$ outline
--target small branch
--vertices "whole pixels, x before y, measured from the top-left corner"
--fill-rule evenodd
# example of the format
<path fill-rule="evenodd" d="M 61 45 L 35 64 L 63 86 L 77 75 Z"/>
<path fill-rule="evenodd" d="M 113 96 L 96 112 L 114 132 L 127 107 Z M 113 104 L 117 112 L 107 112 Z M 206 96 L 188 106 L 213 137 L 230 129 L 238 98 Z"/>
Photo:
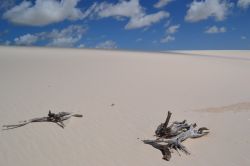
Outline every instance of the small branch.
<path fill-rule="evenodd" d="M 163 128 L 165 128 L 166 130 L 167 127 L 172 114 L 169 110 L 168 113 L 168 114 L 165 122 L 163 126 Z"/>
<path fill-rule="evenodd" d="M 84 117 L 80 114 L 74 114 L 66 112 L 59 112 L 58 114 L 54 114 L 54 117 L 50 117 L 50 116 L 47 117 L 35 118 L 18 123 L 20 124 L 10 125 L 3 125 L 3 130 L 15 129 L 16 128 L 21 127 L 30 123 L 39 122 L 50 122 L 55 123 L 61 127 L 64 128 L 65 126 L 63 122 L 64 121 L 70 119 L 72 117 Z"/>

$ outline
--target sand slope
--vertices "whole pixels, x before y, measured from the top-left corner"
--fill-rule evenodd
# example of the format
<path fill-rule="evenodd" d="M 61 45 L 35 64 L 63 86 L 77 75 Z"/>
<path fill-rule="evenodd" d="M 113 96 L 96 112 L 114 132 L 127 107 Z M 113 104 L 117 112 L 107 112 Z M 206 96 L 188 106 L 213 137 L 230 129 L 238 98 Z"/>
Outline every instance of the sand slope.
<path fill-rule="evenodd" d="M 197 166 L 225 165 L 230 166 L 236 165 L 245 166 L 250 165 L 249 151 L 250 147 L 250 59 L 250 51 L 243 51 L 223 51 L 222 53 L 217 51 L 205 52 L 204 56 L 192 56 L 192 52 L 179 54 L 173 53 L 153 53 L 116 51 L 37 48 L 0 47 L 0 125 L 14 123 L 22 120 L 46 115 L 49 109 L 56 112 L 65 111 L 80 113 L 85 117 L 81 119 L 71 119 L 64 130 L 53 124 L 48 123 L 33 124 L 13 130 L 0 132 L 0 165 L 7 166 L 17 165 L 22 166 L 80 166 L 84 165 L 91 166 L 150 166 L 154 165 L 161 166 L 169 165 L 180 166 L 188 165 Z M 197 122 L 198 125 L 210 128 L 211 132 L 208 136 L 194 140 L 189 140 L 184 143 L 191 152 L 190 156 L 174 154 L 170 162 L 162 161 L 160 151 L 142 143 L 141 139 L 153 138 L 154 131 L 157 125 L 164 120 L 168 110 L 173 112 L 172 120 L 181 120 L 186 119 L 190 122 Z M 231 57 L 241 57 L 239 58 L 225 58 L 227 54 Z"/>

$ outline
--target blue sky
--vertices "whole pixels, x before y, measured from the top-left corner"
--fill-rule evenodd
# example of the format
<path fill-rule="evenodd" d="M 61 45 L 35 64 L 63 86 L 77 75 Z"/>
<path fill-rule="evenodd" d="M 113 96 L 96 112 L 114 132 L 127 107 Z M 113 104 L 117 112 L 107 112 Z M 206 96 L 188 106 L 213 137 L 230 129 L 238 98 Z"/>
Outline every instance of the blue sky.
<path fill-rule="evenodd" d="M 239 49 L 250 50 L 250 0 L 108 0 L 104 1 L 98 0 L 7 0 L 1 0 L 0 5 L 0 41 L 1 45 L 40 46 L 53 47 L 98 48 L 135 50 L 156 51 L 179 50 L 212 49 Z"/>

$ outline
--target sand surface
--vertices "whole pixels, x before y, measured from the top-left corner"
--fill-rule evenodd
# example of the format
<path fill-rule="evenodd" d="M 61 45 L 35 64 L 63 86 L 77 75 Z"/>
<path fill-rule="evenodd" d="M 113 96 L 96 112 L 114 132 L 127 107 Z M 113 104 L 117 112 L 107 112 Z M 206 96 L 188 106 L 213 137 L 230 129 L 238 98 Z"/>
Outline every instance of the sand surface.
<path fill-rule="evenodd" d="M 250 166 L 250 51 L 208 51 L 172 53 L 155 53 L 74 49 L 0 47 L 0 125 L 11 124 L 23 120 L 46 115 L 49 109 L 55 112 L 64 111 L 79 113 L 83 114 L 83 118 L 75 118 L 68 121 L 64 130 L 51 123 L 41 123 L 31 124 L 17 129 L 0 132 L 0 166 L 7 166 L 135 166 L 219 166 L 223 165 L 230 166 Z M 172 121 L 186 119 L 190 122 L 197 122 L 198 126 L 206 126 L 212 131 L 208 136 L 193 140 L 187 140 L 184 144 L 192 153 L 188 156 L 183 153 L 180 157 L 175 151 L 170 162 L 162 160 L 160 151 L 142 143 L 141 140 L 153 138 L 154 131 L 158 124 L 164 121 L 168 110 L 172 111 Z"/>

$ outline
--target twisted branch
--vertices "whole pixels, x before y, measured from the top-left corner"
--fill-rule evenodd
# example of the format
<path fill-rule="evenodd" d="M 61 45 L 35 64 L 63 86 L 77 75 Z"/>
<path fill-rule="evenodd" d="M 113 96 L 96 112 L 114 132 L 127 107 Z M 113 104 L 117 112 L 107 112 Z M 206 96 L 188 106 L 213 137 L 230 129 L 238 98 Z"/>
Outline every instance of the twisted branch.
<path fill-rule="evenodd" d="M 48 117 L 50 116 L 45 117 L 35 118 L 28 120 L 22 121 L 17 124 L 11 125 L 3 125 L 3 130 L 6 130 L 18 128 L 26 125 L 31 123 L 38 122 L 50 122 L 55 123 L 59 126 L 63 128 L 65 127 L 65 124 L 62 122 L 69 119 L 72 117 L 82 117 L 82 115 L 80 114 L 75 114 L 67 112 L 60 112 L 57 114 L 55 114 L 55 117 Z"/>

